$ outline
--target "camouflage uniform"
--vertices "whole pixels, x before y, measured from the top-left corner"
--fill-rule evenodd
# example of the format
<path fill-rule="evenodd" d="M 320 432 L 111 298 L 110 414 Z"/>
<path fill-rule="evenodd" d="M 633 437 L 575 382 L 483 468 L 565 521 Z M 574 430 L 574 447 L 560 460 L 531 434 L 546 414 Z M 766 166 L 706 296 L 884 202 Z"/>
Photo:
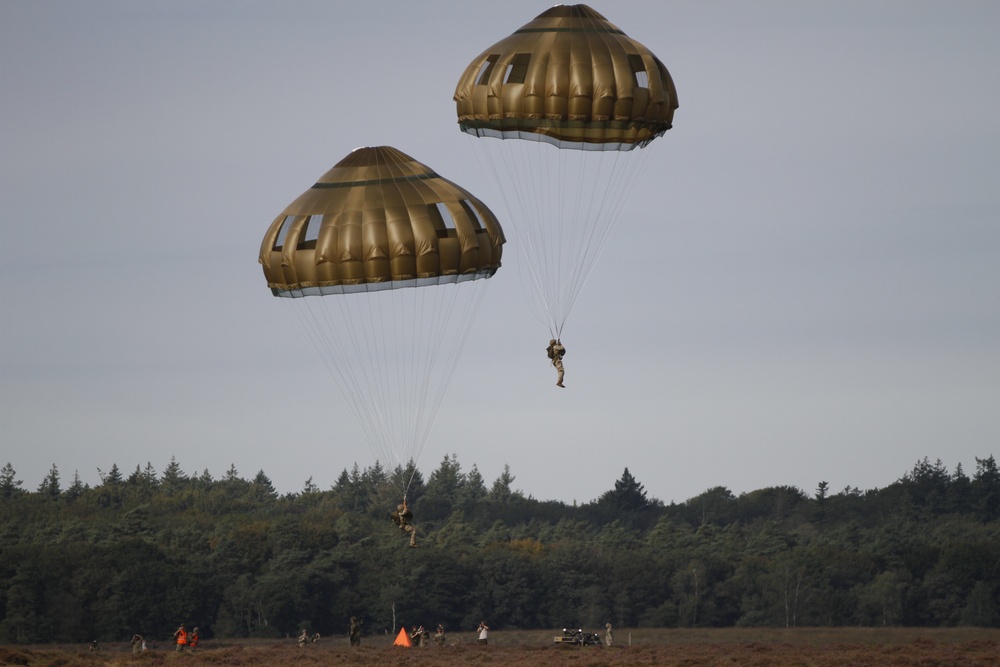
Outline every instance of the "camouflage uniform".
<path fill-rule="evenodd" d="M 355 617 L 351 617 L 349 633 L 350 646 L 360 646 L 361 640 L 361 622 Z"/>
<path fill-rule="evenodd" d="M 562 359 L 566 352 L 565 347 L 557 339 L 551 339 L 547 351 L 548 356 L 558 373 L 557 386 L 562 387 L 566 387 L 563 383 L 564 373 L 564 369 Z"/>
<path fill-rule="evenodd" d="M 415 538 L 415 527 L 409 523 L 413 516 L 412 512 L 405 503 L 398 505 L 396 510 L 391 513 L 391 518 L 394 524 L 398 526 L 403 531 L 410 535 L 409 547 L 416 547 Z"/>
<path fill-rule="evenodd" d="M 437 645 L 442 646 L 445 644 L 445 632 L 443 624 L 440 624 L 437 626 L 437 630 L 434 637 L 434 640 Z"/>
<path fill-rule="evenodd" d="M 608 647 L 614 644 L 612 629 L 612 623 L 606 623 L 605 643 Z"/>
<path fill-rule="evenodd" d="M 419 626 L 410 636 L 411 640 L 417 643 L 418 646 L 423 647 L 427 646 L 429 634 L 423 626 Z"/>

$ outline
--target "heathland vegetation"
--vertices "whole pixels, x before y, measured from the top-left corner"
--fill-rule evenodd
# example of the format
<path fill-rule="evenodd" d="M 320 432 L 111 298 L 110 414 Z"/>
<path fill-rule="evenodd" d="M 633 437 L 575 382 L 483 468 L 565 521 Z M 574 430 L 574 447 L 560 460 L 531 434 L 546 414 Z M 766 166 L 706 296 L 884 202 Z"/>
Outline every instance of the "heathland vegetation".
<path fill-rule="evenodd" d="M 202 638 L 278 638 L 306 631 L 342 635 L 351 616 L 363 617 L 365 633 L 382 635 L 401 624 L 471 629 L 483 618 L 496 630 L 580 627 L 680 628 L 845 626 L 1000 627 L 1000 472 L 993 456 L 977 460 L 973 475 L 924 459 L 884 489 L 831 491 L 824 481 L 810 494 L 795 487 L 772 487 L 738 495 L 718 486 L 682 503 L 666 504 L 649 496 L 627 468 L 611 489 L 586 505 L 537 500 L 516 490 L 509 467 L 489 486 L 475 467 L 464 472 L 456 456 L 448 456 L 425 479 L 419 470 L 352 467 L 327 491 L 308 481 L 299 493 L 278 494 L 263 470 L 247 480 L 233 467 L 221 479 L 184 473 L 176 459 L 160 474 L 148 465 L 125 476 L 115 464 L 94 488 L 75 479 L 65 485 L 55 465 L 34 491 L 26 489 L 9 463 L 0 470 L 0 643 L 119 641 L 136 633 L 164 641 L 181 622 L 201 627 Z M 388 519 L 398 500 L 397 481 L 414 477 L 409 493 L 420 548 L 407 549 L 407 539 Z"/>

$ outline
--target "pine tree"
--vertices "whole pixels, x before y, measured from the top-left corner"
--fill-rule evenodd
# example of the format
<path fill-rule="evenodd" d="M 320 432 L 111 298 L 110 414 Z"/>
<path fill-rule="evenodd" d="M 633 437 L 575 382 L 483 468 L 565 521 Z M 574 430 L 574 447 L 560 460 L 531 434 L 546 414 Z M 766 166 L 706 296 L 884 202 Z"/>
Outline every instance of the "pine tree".
<path fill-rule="evenodd" d="M 21 488 L 22 480 L 15 480 L 16 472 L 9 461 L 0 471 L 0 498 L 7 499 L 11 498 L 24 492 Z"/>
<path fill-rule="evenodd" d="M 175 457 L 171 457 L 171 459 L 163 474 L 162 481 L 162 487 L 167 494 L 171 495 L 179 491 L 187 480 L 185 473 L 181 470 L 180 466 Z"/>
<path fill-rule="evenodd" d="M 74 471 L 73 482 L 66 491 L 64 495 L 69 501 L 73 501 L 77 499 L 81 496 L 89 489 L 89 485 L 84 485 L 80 479 L 78 471 Z"/>
<path fill-rule="evenodd" d="M 60 478 L 57 467 L 54 462 L 49 472 L 41 483 L 38 489 L 39 494 L 53 499 L 57 499 L 61 495 Z"/>
<path fill-rule="evenodd" d="M 599 499 L 599 503 L 609 505 L 618 511 L 640 511 L 650 506 L 643 485 L 638 482 L 626 467 L 621 478 L 615 482 L 615 489 L 607 492 Z"/>

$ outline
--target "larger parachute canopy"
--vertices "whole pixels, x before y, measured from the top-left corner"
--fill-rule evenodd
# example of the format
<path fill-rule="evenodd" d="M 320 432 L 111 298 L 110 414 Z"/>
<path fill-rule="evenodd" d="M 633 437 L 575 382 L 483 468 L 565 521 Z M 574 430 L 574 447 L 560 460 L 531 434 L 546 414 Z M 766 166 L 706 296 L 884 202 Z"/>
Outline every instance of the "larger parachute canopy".
<path fill-rule="evenodd" d="M 294 201 L 274 220 L 263 239 L 259 259 L 269 286 L 276 296 L 292 297 L 360 292 L 460 282 L 493 276 L 500 265 L 504 236 L 496 217 L 482 202 L 460 187 L 399 150 L 384 146 L 356 149 L 323 175 L 313 186 Z"/>
<path fill-rule="evenodd" d="M 273 220 L 262 241 L 259 260 L 272 293 L 298 318 L 304 333 L 335 380 L 364 434 L 372 452 L 388 471 L 410 469 L 409 479 L 390 477 L 403 498 L 410 483 L 487 284 L 500 266 L 504 234 L 494 214 L 478 198 L 402 152 L 386 146 L 356 149 L 332 168 Z"/>
<path fill-rule="evenodd" d="M 668 70 L 653 53 L 586 5 L 556 5 L 488 49 L 470 63 L 460 79 L 454 95 L 461 130 L 477 136 L 534 139 L 566 147 L 594 150 L 627 150 L 647 144 L 671 128 L 674 110 L 678 107 L 676 91 Z"/>

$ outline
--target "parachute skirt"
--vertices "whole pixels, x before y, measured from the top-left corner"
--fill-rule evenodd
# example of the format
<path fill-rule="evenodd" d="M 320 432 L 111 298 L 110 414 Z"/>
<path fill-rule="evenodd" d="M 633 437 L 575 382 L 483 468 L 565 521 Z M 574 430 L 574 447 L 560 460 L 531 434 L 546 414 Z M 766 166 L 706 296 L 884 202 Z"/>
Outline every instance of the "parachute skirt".
<path fill-rule="evenodd" d="M 353 285 L 337 285 L 302 287 L 295 289 L 286 289 L 272 288 L 272 294 L 277 297 L 292 298 L 300 298 L 310 296 L 322 296 L 367 293 L 390 290 L 462 283 L 470 281 L 489 278 L 495 273 L 495 269 L 485 269 L 474 273 L 407 280 L 401 280 L 379 283 L 364 283 Z"/>

